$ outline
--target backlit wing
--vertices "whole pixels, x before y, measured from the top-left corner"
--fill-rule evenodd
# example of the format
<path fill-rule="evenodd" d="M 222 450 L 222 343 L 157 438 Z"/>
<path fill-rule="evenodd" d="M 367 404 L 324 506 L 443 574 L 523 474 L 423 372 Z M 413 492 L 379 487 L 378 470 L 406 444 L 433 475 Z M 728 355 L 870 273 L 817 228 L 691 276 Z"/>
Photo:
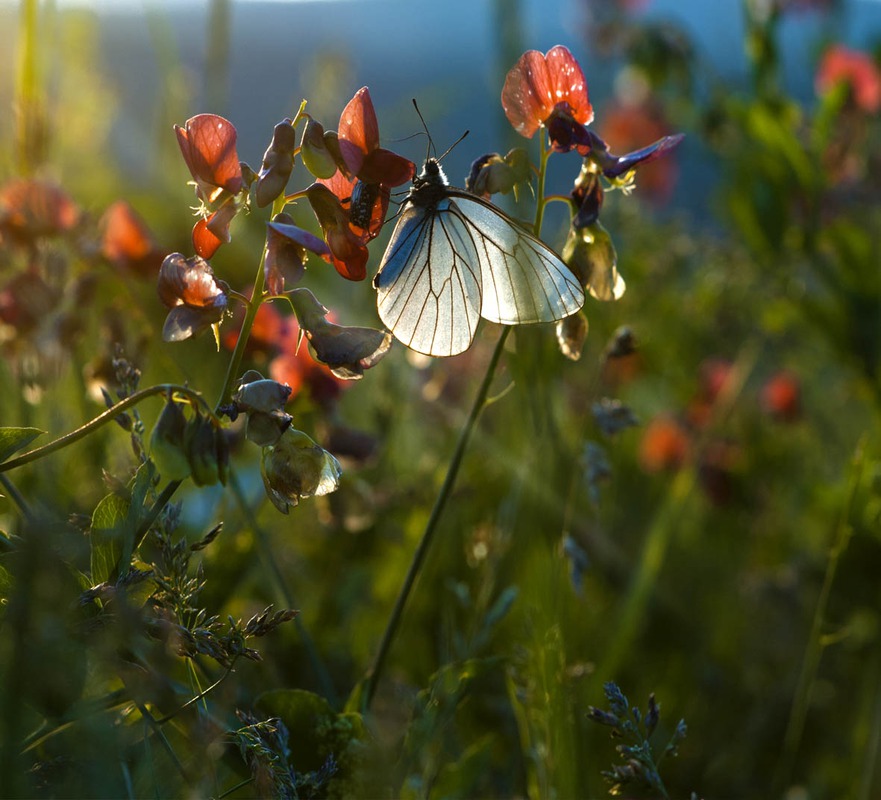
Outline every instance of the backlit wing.
<path fill-rule="evenodd" d="M 408 204 L 397 224 L 374 281 L 378 294 L 378 313 L 383 322 L 401 342 L 417 352 L 435 356 L 451 356 L 462 352 L 470 346 L 477 326 L 481 302 L 480 256 L 473 233 L 461 216 L 451 212 L 450 200 L 442 200 L 436 205 L 429 208 Z"/>
<path fill-rule="evenodd" d="M 482 293 L 480 316 L 490 321 L 506 324 L 519 324 L 549 322 L 565 318 L 578 311 L 584 303 L 584 292 L 577 278 L 561 259 L 542 242 L 521 228 L 493 205 L 459 190 L 451 190 L 452 202 L 449 214 L 456 216 L 468 230 L 479 258 Z"/>
<path fill-rule="evenodd" d="M 408 203 L 396 227 L 374 282 L 378 292 L 378 312 L 383 322 L 401 342 L 416 351 L 435 356 L 449 356 L 462 352 L 471 345 L 479 317 L 506 325 L 556 321 L 577 312 L 584 303 L 584 293 L 574 274 L 551 249 L 512 222 L 504 213 L 478 198 L 451 188 L 449 195 L 433 205 L 422 206 Z"/>

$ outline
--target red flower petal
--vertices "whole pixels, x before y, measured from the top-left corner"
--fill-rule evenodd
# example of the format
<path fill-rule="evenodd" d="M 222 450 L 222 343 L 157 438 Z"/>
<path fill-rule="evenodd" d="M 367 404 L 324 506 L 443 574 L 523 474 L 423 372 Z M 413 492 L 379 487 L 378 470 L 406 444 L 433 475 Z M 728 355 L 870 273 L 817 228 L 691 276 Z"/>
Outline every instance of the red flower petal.
<path fill-rule="evenodd" d="M 580 66 L 569 50 L 559 44 L 543 55 L 534 49 L 524 53 L 506 77 L 502 93 L 502 104 L 507 117 L 517 132 L 529 139 L 548 118 L 559 104 L 568 104 L 568 113 L 578 122 L 585 125 L 593 120 L 593 111 L 588 98 L 586 82 Z"/>
<path fill-rule="evenodd" d="M 358 174 L 365 156 L 379 147 L 379 132 L 377 120 L 368 87 L 362 87 L 347 105 L 341 114 L 338 132 L 340 148 L 344 158 L 352 173 Z"/>
<path fill-rule="evenodd" d="M 209 259 L 214 255 L 221 245 L 228 242 L 230 238 L 224 239 L 219 237 L 209 228 L 207 219 L 199 219 L 194 226 L 192 232 L 192 240 L 195 252 L 203 258 Z"/>
<path fill-rule="evenodd" d="M 183 157 L 193 177 L 199 186 L 200 196 L 207 203 L 216 202 L 222 190 L 234 195 L 242 189 L 243 183 L 241 168 L 236 149 L 237 132 L 232 123 L 222 117 L 212 114 L 200 114 L 188 120 L 183 128 L 175 125 L 175 131 Z"/>
<path fill-rule="evenodd" d="M 386 187 L 394 187 L 399 186 L 412 180 L 415 173 L 415 166 L 413 162 L 391 151 L 380 148 L 373 151 L 365 158 L 358 177 L 366 183 L 380 184 Z"/>

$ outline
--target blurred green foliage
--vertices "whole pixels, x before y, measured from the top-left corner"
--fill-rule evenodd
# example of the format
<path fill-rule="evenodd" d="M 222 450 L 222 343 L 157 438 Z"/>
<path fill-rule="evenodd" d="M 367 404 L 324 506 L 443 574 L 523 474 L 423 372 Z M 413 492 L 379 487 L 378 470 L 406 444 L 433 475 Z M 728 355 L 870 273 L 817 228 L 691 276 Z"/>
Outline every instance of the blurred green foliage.
<path fill-rule="evenodd" d="M 499 330 L 485 323 L 471 351 L 452 360 L 417 361 L 399 346 L 327 412 L 316 389 L 297 392 L 286 409 L 328 449 L 341 430 L 368 443 L 369 457 L 345 457 L 340 491 L 305 502 L 284 518 L 264 499 L 257 452 L 234 433 L 230 486 L 181 490 L 140 538 L 160 493 L 137 461 L 141 439 L 162 410 L 158 399 L 145 402 L 123 427 L 107 426 L 78 444 L 0 477 L 0 794 L 6 796 L 601 797 L 622 755 L 595 718 L 609 680 L 632 698 L 658 697 L 657 742 L 688 732 L 644 796 L 756 797 L 869 798 L 881 795 L 881 323 L 880 115 L 860 108 L 842 84 L 805 107 L 786 95 L 779 80 L 779 29 L 787 4 L 745 3 L 752 82 L 735 90 L 720 82 L 698 96 L 699 59 L 683 30 L 640 24 L 620 8 L 596 16 L 590 44 L 635 71 L 654 105 L 704 149 L 718 175 L 713 224 L 672 209 L 658 215 L 648 195 L 610 195 L 603 212 L 629 291 L 616 303 L 587 302 L 590 333 L 580 362 L 564 361 L 548 327 L 516 330 L 405 615 L 370 713 L 362 716 L 357 698 Z M 113 386 L 126 363 L 141 370 L 140 384 L 185 383 L 212 399 L 220 391 L 229 354 L 206 337 L 173 345 L 160 342 L 163 317 L 153 279 L 79 258 L 61 241 L 55 290 L 66 300 L 27 331 L 3 329 L 0 453 L 6 461 L 28 448 L 37 428 L 56 437 L 104 411 L 93 377 Z M 162 18 L 150 17 L 164 97 L 149 137 L 156 169 L 148 182 L 123 181 L 106 147 L 117 106 L 93 67 L 99 50 L 91 17 L 24 2 L 19 47 L 37 47 L 42 26 L 55 26 L 65 64 L 44 49 L 19 84 L 17 128 L 3 124 L 2 177 L 53 174 L 95 219 L 118 196 L 135 204 L 165 251 L 190 252 L 191 200 L 169 126 L 205 109 L 193 108 Z M 263 218 L 253 213 L 212 264 L 233 287 L 248 285 L 263 245 Z M 320 268 L 309 273 L 343 319 L 370 322 L 372 293 L 368 285 L 345 285 Z M 336 55 L 316 55 L 316 111 L 330 129 L 340 75 L 352 68 Z M 641 424 L 610 433 L 593 407 L 601 398 L 619 399 Z M 0 298 L 29 260 L 1 242 Z M 222 103 L 227 42 L 213 41 L 210 96 Z M 228 2 L 216 2 L 210 20 L 217 37 L 228 33 Z M 614 352 L 622 324 L 638 342 L 635 354 Z M 121 554 L 135 554 L 127 582 L 113 582 Z M 654 418 L 673 422 L 665 441 L 649 436 Z M 254 351 L 247 366 L 265 369 L 266 356 Z M 783 374 L 789 394 L 768 388 Z M 296 619 L 263 611 L 298 609 Z"/>

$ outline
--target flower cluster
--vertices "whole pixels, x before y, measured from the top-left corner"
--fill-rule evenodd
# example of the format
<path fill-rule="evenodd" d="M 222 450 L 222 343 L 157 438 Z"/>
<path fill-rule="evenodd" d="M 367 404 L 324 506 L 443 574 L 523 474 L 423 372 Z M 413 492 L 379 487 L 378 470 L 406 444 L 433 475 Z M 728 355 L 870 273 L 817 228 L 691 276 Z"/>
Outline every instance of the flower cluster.
<path fill-rule="evenodd" d="M 682 141 L 683 135 L 665 135 L 648 145 L 622 156 L 613 155 L 606 143 L 589 126 L 595 116 L 582 69 L 570 51 L 559 44 L 544 54 L 533 50 L 525 52 L 507 75 L 501 97 L 506 116 L 517 132 L 530 139 L 540 130 L 546 130 L 551 153 L 577 152 L 584 160 L 569 199 L 573 219 L 562 256 L 588 293 L 596 299 L 606 301 L 619 299 L 625 291 L 625 284 L 617 269 L 617 255 L 610 236 L 599 220 L 605 191 L 609 188 L 631 189 L 636 168 L 654 161 L 668 153 Z M 557 332 L 561 351 L 569 358 L 578 359 L 588 326 L 582 311 L 559 322 Z M 472 179 L 472 185 L 493 187 L 491 169 L 499 170 L 497 158 L 484 157 L 484 165 Z M 500 183 L 498 191 L 506 191 L 505 185 Z"/>
<path fill-rule="evenodd" d="M 723 506 L 734 497 L 735 478 L 744 465 L 741 445 L 734 439 L 722 436 L 716 431 L 719 418 L 734 401 L 741 380 L 731 361 L 712 357 L 701 364 L 698 385 L 684 412 L 677 415 L 666 413 L 657 416 L 645 427 L 639 449 L 639 461 L 645 472 L 675 471 L 694 463 L 702 487 L 712 502 Z M 801 416 L 801 385 L 797 375 L 786 370 L 778 370 L 769 376 L 759 389 L 757 406 L 771 420 L 782 423 L 795 423 Z"/>

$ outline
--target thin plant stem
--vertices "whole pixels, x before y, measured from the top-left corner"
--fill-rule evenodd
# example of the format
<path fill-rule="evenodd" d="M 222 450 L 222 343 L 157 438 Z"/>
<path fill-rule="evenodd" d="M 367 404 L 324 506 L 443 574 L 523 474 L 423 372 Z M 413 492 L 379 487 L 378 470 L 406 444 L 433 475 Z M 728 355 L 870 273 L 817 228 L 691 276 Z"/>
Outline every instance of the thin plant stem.
<path fill-rule="evenodd" d="M 159 394 L 176 393 L 183 394 L 195 400 L 211 414 L 200 394 L 187 387 L 173 384 L 159 384 L 139 391 L 122 400 L 79 428 L 51 442 L 12 459 L 0 463 L 0 473 L 19 467 L 62 449 L 78 441 L 104 425 L 112 421 L 124 411 L 136 405 L 146 398 Z"/>
<path fill-rule="evenodd" d="M 799 678 L 795 692 L 783 744 L 782 754 L 778 766 L 775 786 L 784 787 L 790 779 L 806 721 L 812 688 L 814 684 L 824 646 L 823 630 L 828 605 L 839 562 L 847 548 L 852 532 L 849 521 L 865 463 L 866 436 L 862 436 L 857 444 L 852 461 L 847 492 L 835 530 L 833 542 L 830 548 L 823 582 L 820 590 Z"/>
<path fill-rule="evenodd" d="M 441 516 L 452 491 L 466 448 L 477 420 L 486 403 L 489 389 L 511 327 L 504 326 L 467 419 L 461 432 L 444 480 L 392 611 L 375 660 L 364 681 L 361 705 L 362 712 L 369 711 L 389 650 L 397 632 L 404 608 L 431 544 Z"/>
<path fill-rule="evenodd" d="M 366 713 L 370 707 L 391 646 L 398 630 L 405 606 L 431 545 L 441 516 L 451 495 L 463 457 L 478 418 L 488 401 L 488 393 L 506 342 L 512 326 L 504 326 L 502 331 L 450 461 L 446 475 L 395 603 L 380 644 L 376 657 L 363 682 L 360 703 L 361 713 Z M 546 201 L 544 195 L 547 162 L 551 152 L 546 145 L 544 130 L 540 137 L 540 152 L 537 182 L 537 202 L 533 230 L 536 237 L 540 235 Z"/>

